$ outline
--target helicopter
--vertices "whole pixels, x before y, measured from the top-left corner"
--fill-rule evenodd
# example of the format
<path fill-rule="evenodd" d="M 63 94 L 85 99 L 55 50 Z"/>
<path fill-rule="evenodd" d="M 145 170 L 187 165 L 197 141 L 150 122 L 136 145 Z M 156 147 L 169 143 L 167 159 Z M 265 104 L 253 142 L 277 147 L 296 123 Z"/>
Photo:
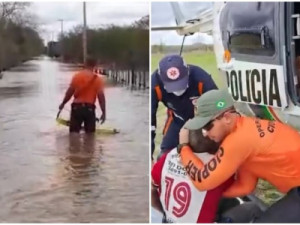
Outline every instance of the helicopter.
<path fill-rule="evenodd" d="M 263 119 L 276 120 L 286 123 L 300 131 L 300 13 L 300 2 L 214 2 L 213 7 L 202 11 L 193 19 L 185 20 L 179 6 L 178 2 L 172 2 L 171 5 L 177 26 L 171 27 L 153 27 L 152 31 L 161 30 L 176 30 L 179 35 L 183 36 L 183 40 L 180 52 L 181 55 L 185 37 L 198 32 L 212 34 L 213 38 L 214 51 L 216 58 L 219 75 L 225 87 L 226 87 L 236 103 L 236 108 L 245 115 L 250 116 L 255 116 Z"/>

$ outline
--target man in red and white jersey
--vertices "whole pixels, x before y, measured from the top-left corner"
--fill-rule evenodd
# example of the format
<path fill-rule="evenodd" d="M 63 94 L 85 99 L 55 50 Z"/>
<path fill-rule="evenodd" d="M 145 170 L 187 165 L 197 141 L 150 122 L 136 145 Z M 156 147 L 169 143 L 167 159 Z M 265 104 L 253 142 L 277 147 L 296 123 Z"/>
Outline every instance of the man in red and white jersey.
<path fill-rule="evenodd" d="M 193 184 L 189 178 L 178 156 L 176 147 L 162 156 L 153 167 L 152 172 L 152 206 L 164 214 L 164 222 L 177 223 L 211 223 L 215 221 L 218 205 L 223 193 L 233 182 L 233 177 L 219 186 L 211 190 L 205 191 L 199 191 Z M 202 136 L 202 130 L 195 130 L 189 132 L 189 144 L 193 150 L 201 160 L 207 162 L 211 159 L 218 148 L 218 144 Z"/>

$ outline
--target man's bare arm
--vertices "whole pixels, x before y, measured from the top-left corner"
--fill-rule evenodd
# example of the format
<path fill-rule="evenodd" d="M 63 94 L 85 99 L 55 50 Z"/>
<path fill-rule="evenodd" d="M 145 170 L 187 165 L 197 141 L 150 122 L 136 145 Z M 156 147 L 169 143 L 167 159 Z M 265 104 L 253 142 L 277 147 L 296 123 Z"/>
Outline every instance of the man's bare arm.
<path fill-rule="evenodd" d="M 103 90 L 102 90 L 98 92 L 98 96 L 97 94 L 99 104 L 102 111 L 102 114 L 100 118 L 101 124 L 105 122 L 106 118 L 106 101 L 105 96 Z"/>
<path fill-rule="evenodd" d="M 66 92 L 63 100 L 59 107 L 60 110 L 62 110 L 64 106 L 72 97 L 75 91 L 75 89 L 70 86 L 67 90 Z"/>

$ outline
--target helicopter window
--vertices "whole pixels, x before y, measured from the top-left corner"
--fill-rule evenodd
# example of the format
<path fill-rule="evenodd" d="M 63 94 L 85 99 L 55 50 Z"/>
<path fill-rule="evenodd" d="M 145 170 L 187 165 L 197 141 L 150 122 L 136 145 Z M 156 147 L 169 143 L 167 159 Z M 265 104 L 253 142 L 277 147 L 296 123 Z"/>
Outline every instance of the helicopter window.
<path fill-rule="evenodd" d="M 269 35 L 268 28 L 265 26 L 261 28 L 235 30 L 233 34 L 229 35 L 228 46 L 232 53 L 252 54 L 269 55 L 273 55 L 275 51 L 274 45 L 270 36 Z"/>
<path fill-rule="evenodd" d="M 263 47 L 261 44 L 260 35 L 257 34 L 245 33 L 244 34 L 240 33 L 240 34 L 232 36 L 230 45 L 232 49 L 240 48 L 255 49 L 262 49 Z"/>
<path fill-rule="evenodd" d="M 223 47 L 230 50 L 232 54 L 232 57 L 242 60 L 257 62 L 257 61 L 267 63 L 279 63 L 278 50 L 278 38 L 279 38 L 277 26 L 278 22 L 278 6 L 273 2 L 227 2 L 220 16 L 220 27 L 222 34 Z"/>

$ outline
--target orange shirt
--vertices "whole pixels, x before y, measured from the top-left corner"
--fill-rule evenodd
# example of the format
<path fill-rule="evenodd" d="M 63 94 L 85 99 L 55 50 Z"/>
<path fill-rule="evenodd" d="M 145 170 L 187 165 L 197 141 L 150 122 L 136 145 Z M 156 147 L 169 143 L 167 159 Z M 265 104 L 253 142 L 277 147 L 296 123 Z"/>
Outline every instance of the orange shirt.
<path fill-rule="evenodd" d="M 99 91 L 103 89 L 103 83 L 100 77 L 99 77 L 88 70 L 82 70 L 74 75 L 71 82 L 71 87 L 75 89 L 74 97 L 74 101 L 72 102 L 79 103 L 86 103 L 95 104 L 96 98 Z"/>
<path fill-rule="evenodd" d="M 258 178 L 265 179 L 276 187 L 282 192 L 287 192 L 292 188 L 300 185 L 300 134 L 294 129 L 285 124 L 275 121 L 261 120 L 256 118 L 244 117 L 238 118 L 235 126 L 231 133 L 225 138 L 214 158 L 206 164 L 203 164 L 201 160 L 195 156 L 188 145 L 182 148 L 181 155 L 182 162 L 194 184 L 200 190 L 208 190 L 216 187 L 222 183 L 237 172 L 237 178 L 235 182 L 223 195 L 229 197 L 239 196 L 249 194 L 254 190 Z"/>

